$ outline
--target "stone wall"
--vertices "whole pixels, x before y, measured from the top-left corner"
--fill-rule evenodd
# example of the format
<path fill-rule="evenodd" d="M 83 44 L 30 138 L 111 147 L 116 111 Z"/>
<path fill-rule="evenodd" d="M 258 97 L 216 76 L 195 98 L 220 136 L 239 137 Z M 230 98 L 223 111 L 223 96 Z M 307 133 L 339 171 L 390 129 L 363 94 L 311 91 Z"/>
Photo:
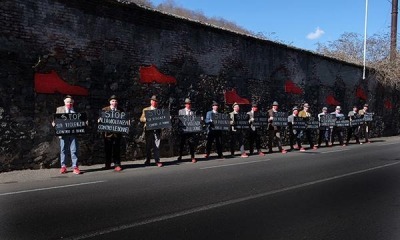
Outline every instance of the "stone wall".
<path fill-rule="evenodd" d="M 337 100 L 346 111 L 354 104 L 369 103 L 374 111 L 381 117 L 377 134 L 397 134 L 399 127 L 399 94 L 393 90 L 382 87 L 373 78 L 361 79 L 362 67 L 319 56 L 309 52 L 235 33 L 142 8 L 132 4 L 126 4 L 110 0 L 3 0 L 0 6 L 0 170 L 58 166 L 58 141 L 51 126 L 51 117 L 57 106 L 62 105 L 62 94 L 44 94 L 36 92 L 34 86 L 34 73 L 46 73 L 54 70 L 68 84 L 80 86 L 89 89 L 89 96 L 75 96 L 76 108 L 88 113 L 90 117 L 89 134 L 80 137 L 80 161 L 84 164 L 103 162 L 103 144 L 100 136 L 95 130 L 99 109 L 108 104 L 107 98 L 114 93 L 120 97 L 120 105 L 132 114 L 133 125 L 131 134 L 125 139 L 126 159 L 137 159 L 143 156 L 142 126 L 138 121 L 142 108 L 149 104 L 148 98 L 155 93 L 160 97 L 160 106 L 171 109 L 171 113 L 176 114 L 185 97 L 190 97 L 199 113 L 205 114 L 213 100 L 224 102 L 223 91 L 235 88 L 240 96 L 259 103 L 266 110 L 274 100 L 279 101 L 283 110 L 289 110 L 294 105 L 309 102 L 315 112 L 327 104 L 325 99 L 330 96 Z M 153 84 L 140 84 L 139 66 L 155 65 L 162 73 L 175 77 L 177 85 Z M 163 156 L 172 156 L 177 152 L 175 130 L 163 131 Z M 289 80 L 302 89 L 302 94 L 285 93 L 285 83 Z M 360 87 L 366 95 L 367 100 L 357 97 L 356 92 Z M 204 151 L 204 136 L 200 136 L 199 151 Z M 230 110 L 229 106 L 223 106 L 226 112 Z M 389 101 L 392 106 L 383 105 Z"/>

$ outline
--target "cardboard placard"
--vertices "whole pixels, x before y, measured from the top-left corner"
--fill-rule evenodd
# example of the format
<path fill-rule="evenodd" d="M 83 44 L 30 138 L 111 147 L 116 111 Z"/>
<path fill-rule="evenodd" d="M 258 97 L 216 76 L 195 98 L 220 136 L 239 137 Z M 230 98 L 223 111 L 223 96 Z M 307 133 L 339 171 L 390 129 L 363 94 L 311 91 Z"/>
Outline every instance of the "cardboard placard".
<path fill-rule="evenodd" d="M 55 130 L 55 134 L 58 136 L 69 135 L 82 134 L 86 133 L 86 124 L 87 118 L 86 113 L 62 113 L 60 114 L 54 114 Z"/>
<path fill-rule="evenodd" d="M 365 113 L 363 116 L 364 122 L 369 122 L 373 121 L 373 119 L 374 113 Z"/>
<path fill-rule="evenodd" d="M 243 113 L 239 112 L 238 114 L 234 114 L 234 118 L 235 126 L 236 129 L 249 129 L 250 125 L 249 124 L 249 115 L 247 113 Z"/>
<path fill-rule="evenodd" d="M 314 118 L 315 117 L 310 117 L 308 121 L 307 122 L 307 129 L 318 129 L 319 127 L 319 121 Z"/>
<path fill-rule="evenodd" d="M 254 119 L 253 126 L 257 127 L 266 126 L 268 125 L 268 120 L 269 116 L 267 112 L 255 112 L 254 115 Z"/>
<path fill-rule="evenodd" d="M 350 121 L 350 125 L 353 126 L 358 126 L 364 123 L 364 119 L 361 117 L 357 117 L 359 118 L 355 118 Z"/>
<path fill-rule="evenodd" d="M 213 130 L 216 130 L 229 131 L 230 127 L 230 122 L 231 120 L 229 115 L 224 113 L 212 113 L 212 116 Z"/>
<path fill-rule="evenodd" d="M 292 126 L 293 129 L 302 130 L 306 129 L 306 122 L 304 118 L 298 117 L 294 117 L 293 123 Z"/>
<path fill-rule="evenodd" d="M 180 123 L 179 128 L 185 133 L 189 133 L 198 132 L 202 131 L 201 118 L 193 115 L 189 116 L 190 115 L 180 115 L 179 118 Z"/>
<path fill-rule="evenodd" d="M 153 130 L 167 128 L 171 128 L 171 121 L 170 114 L 169 110 L 165 109 L 155 109 L 153 110 L 149 110 L 145 111 L 146 123 L 146 130 Z"/>
<path fill-rule="evenodd" d="M 331 127 L 336 126 L 336 116 L 332 114 L 327 114 L 325 115 L 321 115 L 320 118 L 320 126 L 323 127 Z"/>
<path fill-rule="evenodd" d="M 98 129 L 97 127 L 98 132 L 105 132 L 120 133 L 129 134 L 129 129 L 130 125 L 128 113 L 117 111 L 101 111 L 100 114 L 100 120 L 98 124 Z"/>
<path fill-rule="evenodd" d="M 350 125 L 350 121 L 348 120 L 342 119 L 340 119 L 336 121 L 336 127 L 349 127 Z"/>
<path fill-rule="evenodd" d="M 275 126 L 279 126 L 286 127 L 288 124 L 288 114 L 285 112 L 274 112 L 273 114 L 273 118 L 272 125 Z"/>

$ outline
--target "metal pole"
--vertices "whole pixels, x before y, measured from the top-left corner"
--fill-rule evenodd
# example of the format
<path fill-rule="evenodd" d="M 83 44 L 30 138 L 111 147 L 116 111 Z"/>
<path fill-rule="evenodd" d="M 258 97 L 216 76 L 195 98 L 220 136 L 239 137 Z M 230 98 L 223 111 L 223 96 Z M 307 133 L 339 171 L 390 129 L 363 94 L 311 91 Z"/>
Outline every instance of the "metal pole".
<path fill-rule="evenodd" d="M 363 77 L 361 78 L 365 79 L 366 63 L 366 47 L 367 31 L 367 27 L 368 11 L 368 0 L 366 0 L 365 9 L 365 18 L 364 37 L 364 41 L 363 64 Z"/>
<path fill-rule="evenodd" d="M 390 54 L 390 60 L 392 61 L 396 58 L 397 48 L 397 28 L 398 4 L 398 0 L 392 0 L 392 7 L 391 26 L 391 35 Z"/>

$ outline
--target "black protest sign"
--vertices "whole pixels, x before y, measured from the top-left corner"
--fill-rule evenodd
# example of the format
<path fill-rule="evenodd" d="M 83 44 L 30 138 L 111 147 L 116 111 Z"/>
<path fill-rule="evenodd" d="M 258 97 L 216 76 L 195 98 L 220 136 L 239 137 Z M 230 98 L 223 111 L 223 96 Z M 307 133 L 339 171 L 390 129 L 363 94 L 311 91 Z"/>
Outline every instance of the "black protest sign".
<path fill-rule="evenodd" d="M 268 113 L 264 112 L 255 112 L 254 115 L 254 119 L 253 126 L 258 127 L 263 126 L 267 126 L 268 124 L 268 120 L 269 116 Z"/>
<path fill-rule="evenodd" d="M 213 130 L 219 130 L 228 131 L 230 128 L 230 122 L 231 120 L 228 114 L 222 113 L 214 113 L 212 114 Z"/>
<path fill-rule="evenodd" d="M 373 121 L 373 119 L 374 113 L 365 113 L 363 116 L 364 122 L 369 122 Z"/>
<path fill-rule="evenodd" d="M 130 124 L 128 113 L 123 112 L 119 111 L 113 111 L 109 110 L 111 111 L 101 111 L 100 114 L 100 118 L 98 124 L 98 129 L 97 127 L 98 132 L 103 132 L 120 133 L 129 134 L 129 130 Z"/>
<path fill-rule="evenodd" d="M 249 129 L 249 115 L 245 113 L 237 113 L 239 114 L 234 114 L 234 118 L 235 128 L 238 129 Z"/>
<path fill-rule="evenodd" d="M 314 117 L 310 117 L 307 122 L 307 129 L 318 129 L 319 127 L 319 121 L 315 120 Z"/>
<path fill-rule="evenodd" d="M 292 126 L 293 129 L 301 130 L 306 129 L 306 122 L 304 118 L 298 117 L 294 117 L 293 123 Z"/>
<path fill-rule="evenodd" d="M 355 118 L 350 121 L 350 125 L 353 126 L 358 126 L 364 123 L 364 119 L 360 117 L 356 117 L 358 118 Z"/>
<path fill-rule="evenodd" d="M 145 111 L 146 123 L 146 130 L 153 130 L 167 128 L 171 128 L 170 114 L 168 109 L 155 109 L 151 110 Z"/>
<path fill-rule="evenodd" d="M 350 126 L 350 121 L 348 120 L 342 119 L 338 119 L 336 122 L 336 127 L 346 127 Z"/>
<path fill-rule="evenodd" d="M 275 126 L 279 126 L 286 127 L 288 123 L 288 114 L 284 112 L 274 112 L 273 114 L 273 118 L 272 125 Z"/>
<path fill-rule="evenodd" d="M 180 115 L 179 117 L 180 125 L 180 129 L 185 133 L 199 132 L 202 131 L 201 118 L 193 115 Z"/>
<path fill-rule="evenodd" d="M 336 116 L 332 114 L 328 114 L 324 115 L 320 115 L 320 126 L 323 127 L 331 127 L 336 126 Z"/>
<path fill-rule="evenodd" d="M 69 135 L 82 134 L 86 133 L 86 124 L 87 118 L 86 113 L 63 113 L 61 114 L 54 114 L 55 130 L 56 136 Z"/>

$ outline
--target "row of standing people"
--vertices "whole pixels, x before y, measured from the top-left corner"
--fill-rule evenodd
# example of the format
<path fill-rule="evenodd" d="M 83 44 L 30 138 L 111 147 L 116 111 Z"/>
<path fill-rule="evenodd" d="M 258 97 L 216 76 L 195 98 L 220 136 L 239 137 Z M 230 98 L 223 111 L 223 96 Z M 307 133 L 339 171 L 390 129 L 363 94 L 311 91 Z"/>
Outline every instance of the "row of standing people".
<path fill-rule="evenodd" d="M 349 144 L 351 138 L 354 136 L 357 144 L 362 144 L 360 141 L 360 134 L 363 130 L 366 143 L 370 143 L 369 138 L 369 126 L 365 123 L 361 125 L 355 126 L 350 125 L 347 129 L 347 133 L 346 142 L 344 142 L 344 127 L 336 126 L 331 127 L 327 126 L 320 126 L 318 130 L 318 144 L 316 147 L 313 140 L 313 129 L 298 130 L 291 128 L 295 117 L 306 118 L 310 118 L 311 114 L 309 110 L 310 108 L 309 104 L 305 103 L 302 110 L 299 112 L 299 108 L 295 106 L 292 110 L 292 114 L 288 118 L 290 139 L 290 143 L 291 149 L 300 149 L 300 151 L 305 151 L 305 148 L 302 147 L 302 139 L 305 134 L 311 149 L 317 149 L 324 142 L 326 146 L 332 146 L 335 140 L 336 136 L 340 145 L 345 146 Z M 348 113 L 347 118 L 351 121 L 361 117 L 367 113 L 368 113 L 368 104 L 365 104 L 360 111 L 357 106 L 353 106 L 353 109 Z M 328 113 L 327 107 L 322 107 L 322 112 L 317 115 L 319 122 L 322 117 L 329 114 L 333 115 L 338 119 L 342 119 L 346 117 L 341 111 L 341 107 L 336 105 L 335 112 Z"/>
<path fill-rule="evenodd" d="M 146 117 L 145 112 L 149 110 L 155 110 L 158 106 L 158 100 L 156 96 L 150 97 L 150 106 L 143 109 L 140 120 L 144 125 L 144 131 L 146 147 L 146 156 L 145 165 L 149 165 L 152 154 L 157 166 L 162 168 L 163 164 L 160 160 L 161 129 L 151 130 L 146 130 Z M 114 163 L 113 167 L 115 171 L 122 171 L 120 152 L 122 133 L 106 132 L 102 133 L 104 141 L 105 163 L 105 169 L 111 169 L 112 162 Z M 72 135 L 59 136 L 60 144 L 60 162 L 61 166 L 60 173 L 67 173 L 66 155 L 71 155 L 72 168 L 72 172 L 76 174 L 81 174 L 78 165 L 78 144 L 76 136 Z M 210 156 L 212 145 L 215 142 L 217 154 L 219 158 L 223 158 L 222 149 L 222 131 L 214 129 L 213 125 L 212 114 L 218 112 L 219 104 L 214 101 L 212 105 L 212 109 L 206 113 L 205 123 L 207 127 L 207 138 L 205 159 Z M 244 135 L 242 130 L 237 129 L 234 115 L 239 114 L 240 108 L 239 104 L 234 103 L 232 107 L 233 111 L 229 114 L 230 118 L 230 147 L 231 157 L 234 157 L 235 149 L 238 145 L 241 153 L 240 157 L 249 157 L 244 148 Z M 254 117 L 258 110 L 257 104 L 252 104 L 252 109 L 248 112 L 249 130 L 249 153 L 252 154 L 264 155 L 261 149 L 261 131 L 254 123 Z M 268 152 L 272 154 L 273 142 L 275 143 L 281 153 L 288 152 L 282 147 L 281 138 L 281 131 L 280 127 L 272 125 L 274 113 L 278 111 L 279 104 L 275 100 L 272 107 L 268 112 Z M 196 139 L 196 134 L 192 133 L 181 133 L 180 137 L 178 161 L 181 161 L 185 146 L 188 145 L 192 163 L 198 162 L 195 157 Z M 64 97 L 64 105 L 57 108 L 55 113 L 75 113 L 73 97 L 68 95 Z M 291 129 L 290 146 L 294 149 L 298 148 L 302 151 L 305 149 L 301 147 L 301 139 L 304 132 Z M 118 106 L 118 100 L 117 96 L 113 95 L 108 99 L 109 105 L 103 108 L 102 111 L 108 111 L 125 112 L 122 108 Z M 307 109 L 309 108 L 308 104 L 304 104 L 304 109 L 298 113 L 297 107 L 293 108 L 293 113 L 288 119 L 290 129 L 290 121 L 295 116 L 307 118 L 310 114 Z M 187 115 L 192 116 L 196 114 L 191 108 L 191 99 L 185 99 L 185 108 L 179 110 L 179 115 Z M 320 129 L 319 136 L 319 147 L 323 138 L 327 144 L 333 135 L 329 129 Z M 310 130 L 305 130 L 306 136 L 312 148 L 316 148 L 313 143 Z M 359 144 L 358 133 L 356 129 L 351 128 L 348 135 L 347 144 L 353 132 Z M 363 110 L 357 111 L 353 108 L 353 116 L 361 114 L 369 107 L 365 105 Z M 342 134 L 339 132 L 339 141 L 343 145 Z M 323 107 L 323 112 L 318 115 L 325 114 L 327 109 Z M 339 131 L 334 129 L 333 134 Z M 366 142 L 368 142 L 368 137 L 366 134 Z M 51 125 L 55 126 L 54 120 Z M 295 140 L 297 145 L 292 144 Z M 341 107 L 337 107 L 337 111 Z"/>

